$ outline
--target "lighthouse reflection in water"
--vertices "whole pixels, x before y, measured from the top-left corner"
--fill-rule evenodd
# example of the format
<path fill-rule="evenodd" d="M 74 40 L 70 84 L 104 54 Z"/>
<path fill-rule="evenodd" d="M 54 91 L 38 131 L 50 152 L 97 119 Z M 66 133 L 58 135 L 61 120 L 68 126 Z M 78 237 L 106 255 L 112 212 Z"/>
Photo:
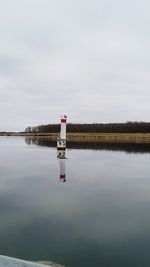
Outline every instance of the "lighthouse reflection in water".
<path fill-rule="evenodd" d="M 60 170 L 60 174 L 59 178 L 60 182 L 64 182 L 62 183 L 66 182 L 66 168 L 65 164 L 66 166 L 66 161 L 65 150 L 58 150 L 57 153 L 57 157 L 59 160 Z"/>

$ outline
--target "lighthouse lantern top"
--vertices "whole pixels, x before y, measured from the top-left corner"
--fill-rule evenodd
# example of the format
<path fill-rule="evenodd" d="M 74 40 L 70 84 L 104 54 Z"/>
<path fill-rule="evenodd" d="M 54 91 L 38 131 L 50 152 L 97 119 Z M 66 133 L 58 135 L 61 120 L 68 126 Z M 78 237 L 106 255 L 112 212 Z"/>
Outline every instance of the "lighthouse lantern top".
<path fill-rule="evenodd" d="M 67 119 L 67 116 L 65 115 L 61 115 L 61 119 Z"/>
<path fill-rule="evenodd" d="M 65 115 L 61 115 L 61 123 L 66 123 L 67 121 L 67 116 Z"/>

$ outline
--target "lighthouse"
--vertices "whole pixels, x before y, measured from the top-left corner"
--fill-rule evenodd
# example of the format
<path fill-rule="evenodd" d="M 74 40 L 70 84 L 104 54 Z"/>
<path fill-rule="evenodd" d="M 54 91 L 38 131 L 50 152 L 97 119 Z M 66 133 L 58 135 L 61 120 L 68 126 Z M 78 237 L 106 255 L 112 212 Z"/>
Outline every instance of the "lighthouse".
<path fill-rule="evenodd" d="M 61 127 L 60 134 L 58 138 L 57 139 L 57 149 L 60 150 L 65 150 L 66 148 L 66 129 L 67 117 L 66 115 L 62 115 L 60 119 Z"/>

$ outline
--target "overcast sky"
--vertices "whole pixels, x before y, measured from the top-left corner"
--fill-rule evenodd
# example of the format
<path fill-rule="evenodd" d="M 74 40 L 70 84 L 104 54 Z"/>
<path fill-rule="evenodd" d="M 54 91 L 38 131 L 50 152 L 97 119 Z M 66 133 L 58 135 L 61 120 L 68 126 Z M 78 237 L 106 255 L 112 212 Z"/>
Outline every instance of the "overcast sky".
<path fill-rule="evenodd" d="M 150 2 L 146 0 L 128 0 L 124 1 L 118 0 L 0 0 L 0 130 L 23 130 L 28 126 L 52 123 L 58 123 L 61 114 L 67 114 L 70 122 L 114 122 L 137 121 L 149 121 L 150 107 Z"/>

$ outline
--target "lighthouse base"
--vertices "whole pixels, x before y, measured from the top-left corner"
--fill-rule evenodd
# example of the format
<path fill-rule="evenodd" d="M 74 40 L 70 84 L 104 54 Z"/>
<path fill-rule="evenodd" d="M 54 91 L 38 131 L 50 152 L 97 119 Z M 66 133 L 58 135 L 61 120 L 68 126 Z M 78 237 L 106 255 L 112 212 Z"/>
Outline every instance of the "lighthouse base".
<path fill-rule="evenodd" d="M 65 150 L 66 148 L 66 139 L 59 139 L 58 137 L 57 142 L 57 150 Z"/>
<path fill-rule="evenodd" d="M 66 149 L 66 147 L 64 148 L 65 147 L 61 148 L 63 147 L 57 147 L 57 150 L 61 150 L 62 151 Z"/>

